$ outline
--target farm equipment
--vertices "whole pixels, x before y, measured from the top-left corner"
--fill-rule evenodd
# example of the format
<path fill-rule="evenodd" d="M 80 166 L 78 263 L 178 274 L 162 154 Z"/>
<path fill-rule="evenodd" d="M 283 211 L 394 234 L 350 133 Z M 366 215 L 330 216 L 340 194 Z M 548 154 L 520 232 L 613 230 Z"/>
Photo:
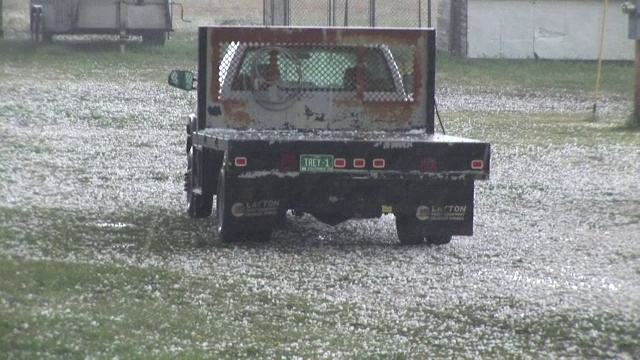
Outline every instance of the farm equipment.
<path fill-rule="evenodd" d="M 172 22 L 172 5 L 182 6 L 169 0 L 30 0 L 30 28 L 32 39 L 41 42 L 51 42 L 54 35 L 104 34 L 126 36 L 130 35 L 141 36 L 145 43 L 156 45 L 164 45 L 169 32 L 173 31 Z"/>
<path fill-rule="evenodd" d="M 351 219 L 379 218 L 384 214 L 394 214 L 398 238 L 402 244 L 447 244 L 454 235 L 473 235 L 474 181 L 488 179 L 490 166 L 490 144 L 435 132 L 435 29 L 235 27 L 200 27 L 199 32 L 199 62 L 197 75 L 190 71 L 174 70 L 169 74 L 168 84 L 186 90 L 197 89 L 197 110 L 186 118 L 186 150 L 188 163 L 185 179 L 188 214 L 193 217 L 210 217 L 215 204 L 215 231 L 222 242 L 241 240 L 268 241 L 273 230 L 285 227 L 287 214 L 310 215 L 332 226 Z"/>

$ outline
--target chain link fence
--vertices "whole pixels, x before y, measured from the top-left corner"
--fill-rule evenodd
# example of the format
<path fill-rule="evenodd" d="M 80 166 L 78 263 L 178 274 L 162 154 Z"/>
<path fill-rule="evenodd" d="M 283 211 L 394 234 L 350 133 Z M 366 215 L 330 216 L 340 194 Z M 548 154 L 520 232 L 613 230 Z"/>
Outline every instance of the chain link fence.
<path fill-rule="evenodd" d="M 401 44 L 386 45 L 370 44 L 364 46 L 360 65 L 357 46 L 329 44 L 283 45 L 276 42 L 269 44 L 262 43 L 258 45 L 244 42 L 221 43 L 221 54 L 245 53 L 242 57 L 224 55 L 220 60 L 220 67 L 229 71 L 221 72 L 219 80 L 222 85 L 226 99 L 241 99 L 252 98 L 259 104 L 271 110 L 284 110 L 296 98 L 321 94 L 324 99 L 357 100 L 358 85 L 365 101 L 389 101 L 410 102 L 414 100 L 405 93 L 413 93 L 403 81 L 410 81 L 399 74 L 412 76 L 414 72 L 415 48 L 409 45 Z M 233 82 L 225 85 L 225 79 L 229 74 L 233 74 Z M 388 64 L 394 64 L 393 70 Z"/>
<path fill-rule="evenodd" d="M 273 0 L 264 0 L 265 18 L 265 25 L 319 26 L 390 27 L 419 27 L 436 26 L 436 15 L 429 9 L 437 9 L 438 0 L 397 0 L 393 1 L 383 0 Z"/>
<path fill-rule="evenodd" d="M 319 26 L 378 27 L 430 27 L 438 29 L 437 42 L 438 49 L 462 56 L 467 56 L 467 0 L 306 0 L 263 0 L 264 25 Z"/>

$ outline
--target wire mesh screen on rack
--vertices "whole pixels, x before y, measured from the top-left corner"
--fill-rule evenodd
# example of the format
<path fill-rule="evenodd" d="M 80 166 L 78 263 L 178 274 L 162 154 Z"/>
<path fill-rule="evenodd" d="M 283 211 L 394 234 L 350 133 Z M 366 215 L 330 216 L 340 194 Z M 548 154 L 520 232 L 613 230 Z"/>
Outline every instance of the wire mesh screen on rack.
<path fill-rule="evenodd" d="M 329 97 L 338 98 L 356 98 L 358 92 L 362 92 L 366 101 L 413 101 L 412 96 L 413 91 L 410 78 L 414 72 L 413 62 L 415 49 L 410 45 L 395 44 L 391 47 L 380 44 L 373 44 L 361 46 L 349 45 L 289 44 L 255 44 L 239 42 L 221 44 L 220 75 L 219 80 L 227 98 L 243 99 L 250 96 L 263 106 L 274 109 L 285 107 L 292 101 L 306 93 L 323 92 Z M 230 73 L 233 80 L 231 84 L 223 84 Z M 242 57 L 231 55 L 240 51 L 244 53 Z"/>

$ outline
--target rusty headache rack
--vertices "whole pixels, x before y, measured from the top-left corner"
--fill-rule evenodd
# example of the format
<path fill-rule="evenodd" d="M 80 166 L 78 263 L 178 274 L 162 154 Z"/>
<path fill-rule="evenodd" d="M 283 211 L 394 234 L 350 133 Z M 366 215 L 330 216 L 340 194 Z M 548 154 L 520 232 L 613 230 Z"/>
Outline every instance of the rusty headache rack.
<path fill-rule="evenodd" d="M 198 112 L 199 128 L 220 128 L 270 130 L 355 130 L 368 131 L 423 130 L 428 134 L 434 134 L 435 51 L 435 29 L 309 28 L 279 27 L 200 27 L 199 32 L 200 53 L 198 71 L 199 90 L 207 93 L 199 95 Z"/>

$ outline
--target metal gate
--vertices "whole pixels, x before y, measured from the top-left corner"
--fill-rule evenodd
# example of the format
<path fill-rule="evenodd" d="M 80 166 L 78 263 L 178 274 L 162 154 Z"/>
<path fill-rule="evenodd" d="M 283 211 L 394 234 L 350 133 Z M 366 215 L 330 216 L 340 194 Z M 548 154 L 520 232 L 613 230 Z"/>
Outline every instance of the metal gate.
<path fill-rule="evenodd" d="M 344 26 L 367 27 L 431 27 L 431 0 L 397 0 L 393 1 L 359 0 L 264 0 L 264 25 L 305 26 Z"/>

